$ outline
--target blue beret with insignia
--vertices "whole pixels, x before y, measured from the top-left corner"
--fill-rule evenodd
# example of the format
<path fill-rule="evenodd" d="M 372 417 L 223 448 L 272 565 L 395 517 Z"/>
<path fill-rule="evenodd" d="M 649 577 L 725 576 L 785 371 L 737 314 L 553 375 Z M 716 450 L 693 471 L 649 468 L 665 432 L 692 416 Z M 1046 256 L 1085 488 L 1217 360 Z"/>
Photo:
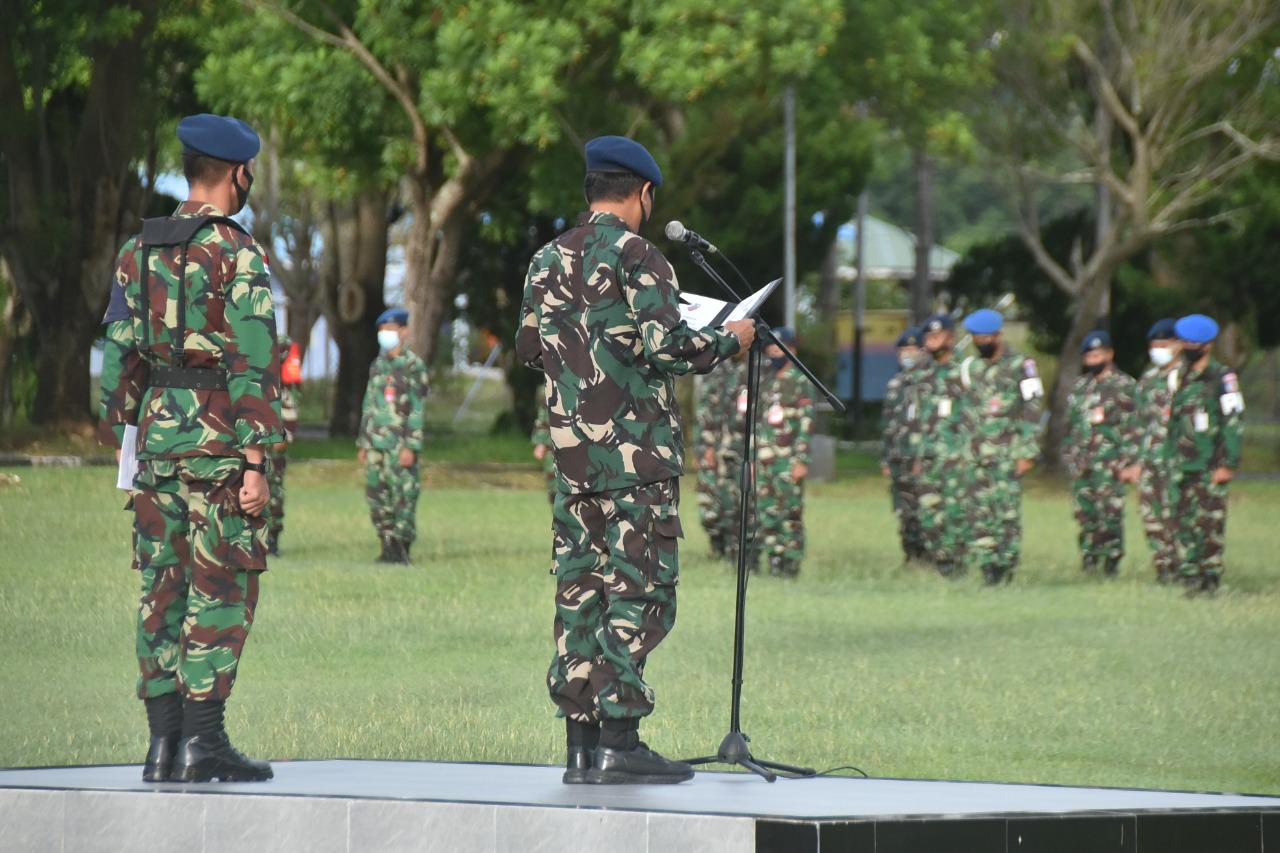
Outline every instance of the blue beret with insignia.
<path fill-rule="evenodd" d="M 1096 330 L 1088 333 L 1083 340 L 1080 347 L 1080 352 L 1083 354 L 1093 350 L 1102 349 L 1113 349 L 1113 343 L 1108 332 L 1100 330 Z"/>
<path fill-rule="evenodd" d="M 964 324 L 970 333 L 983 335 L 994 334 L 1001 330 L 1003 323 L 1003 316 L 998 312 L 991 309 L 981 309 L 972 313 L 963 320 Z"/>
<path fill-rule="evenodd" d="M 407 310 L 402 308 L 388 308 L 378 316 L 377 321 L 378 326 L 389 323 L 393 323 L 402 326 L 408 326 L 409 314 Z"/>
<path fill-rule="evenodd" d="M 621 171 L 633 173 L 650 182 L 656 187 L 662 186 L 662 173 L 656 161 L 646 148 L 633 140 L 619 136 L 602 136 L 589 141 L 585 147 L 587 171 Z"/>
<path fill-rule="evenodd" d="M 921 327 L 921 331 L 925 334 L 942 331 L 950 331 L 954 330 L 954 320 L 950 314 L 940 313 L 931 316 L 925 320 Z"/>
<path fill-rule="evenodd" d="M 1177 337 L 1190 343 L 1204 344 L 1213 341 L 1219 333 L 1219 326 L 1212 318 L 1201 314 L 1192 314 L 1177 320 L 1175 327 L 1175 332 Z"/>
<path fill-rule="evenodd" d="M 176 130 L 185 150 L 235 163 L 247 162 L 255 157 L 261 148 L 258 134 L 246 123 L 236 118 L 209 114 L 201 114 L 181 119 Z"/>
<path fill-rule="evenodd" d="M 1171 318 L 1164 318 L 1157 321 L 1152 325 L 1147 334 L 1147 340 L 1168 340 L 1177 338 L 1178 336 L 1175 330 L 1175 321 Z"/>
<path fill-rule="evenodd" d="M 910 347 L 914 347 L 918 348 L 922 346 L 922 333 L 918 327 L 909 327 L 901 334 L 897 340 L 896 346 L 899 348 Z"/>

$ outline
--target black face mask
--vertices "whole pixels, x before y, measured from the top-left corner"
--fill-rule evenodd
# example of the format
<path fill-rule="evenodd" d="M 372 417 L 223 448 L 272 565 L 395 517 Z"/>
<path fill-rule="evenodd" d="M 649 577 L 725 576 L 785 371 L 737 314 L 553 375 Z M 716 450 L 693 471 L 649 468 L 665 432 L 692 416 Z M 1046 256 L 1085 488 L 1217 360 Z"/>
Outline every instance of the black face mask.
<path fill-rule="evenodd" d="M 1188 365 L 1193 364 L 1201 359 L 1205 354 L 1206 350 L 1202 348 L 1189 349 L 1185 348 L 1182 351 L 1182 357 Z"/>
<path fill-rule="evenodd" d="M 996 353 L 999 347 L 999 343 L 986 343 L 984 344 L 975 344 L 975 348 L 983 359 L 991 359 Z"/>
<path fill-rule="evenodd" d="M 243 172 L 247 179 L 247 186 L 242 188 L 237 180 L 233 179 L 233 185 L 237 200 L 237 208 L 233 213 L 238 213 L 244 209 L 248 196 L 253 184 L 254 176 L 245 165 Z"/>
<path fill-rule="evenodd" d="M 782 356 L 774 357 L 770 356 L 769 359 L 772 366 L 775 371 L 780 370 L 788 361 L 787 356 L 783 355 Z"/>
<path fill-rule="evenodd" d="M 1107 364 L 1105 363 L 1100 363 L 1096 364 L 1082 364 L 1082 370 L 1085 374 L 1092 375 L 1100 374 L 1106 368 Z"/>

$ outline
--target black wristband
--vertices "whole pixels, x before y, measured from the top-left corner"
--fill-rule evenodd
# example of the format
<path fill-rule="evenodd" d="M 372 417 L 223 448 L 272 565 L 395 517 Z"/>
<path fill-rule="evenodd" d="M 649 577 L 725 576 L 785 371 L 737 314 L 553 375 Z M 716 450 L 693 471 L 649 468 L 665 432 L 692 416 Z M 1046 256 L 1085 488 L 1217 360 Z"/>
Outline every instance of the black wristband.
<path fill-rule="evenodd" d="M 245 461 L 245 469 L 248 471 L 252 471 L 263 475 L 267 475 L 267 466 L 265 461 L 263 462 L 256 463 Z"/>

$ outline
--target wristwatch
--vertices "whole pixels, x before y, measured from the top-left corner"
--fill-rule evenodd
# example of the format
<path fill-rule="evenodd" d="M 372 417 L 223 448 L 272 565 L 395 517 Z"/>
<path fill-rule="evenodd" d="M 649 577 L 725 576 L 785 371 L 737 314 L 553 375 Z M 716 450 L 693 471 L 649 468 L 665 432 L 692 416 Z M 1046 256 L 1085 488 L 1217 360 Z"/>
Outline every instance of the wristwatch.
<path fill-rule="evenodd" d="M 255 472 L 265 476 L 267 473 L 267 465 L 265 461 L 257 463 L 253 463 L 246 460 L 245 465 L 246 470 Z"/>

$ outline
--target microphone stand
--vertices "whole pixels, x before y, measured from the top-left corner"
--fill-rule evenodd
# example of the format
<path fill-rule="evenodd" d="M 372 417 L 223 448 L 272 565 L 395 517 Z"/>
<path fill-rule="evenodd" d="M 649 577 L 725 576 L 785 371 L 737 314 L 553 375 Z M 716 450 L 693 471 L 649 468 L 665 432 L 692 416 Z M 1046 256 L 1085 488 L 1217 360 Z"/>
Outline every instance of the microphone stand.
<path fill-rule="evenodd" d="M 787 356 L 833 405 L 843 410 L 843 404 L 822 385 L 805 365 L 779 341 L 767 324 L 755 317 L 757 333 L 749 353 L 747 389 L 747 403 L 742 430 L 744 442 L 740 476 L 740 499 L 738 523 L 738 543 L 730 729 L 721 742 L 716 754 L 687 760 L 690 765 L 717 763 L 744 767 L 772 783 L 778 778 L 776 770 L 799 777 L 816 776 L 816 770 L 755 758 L 748 745 L 751 739 L 741 730 L 741 695 L 743 683 L 746 602 L 748 577 L 748 529 L 751 506 L 754 502 L 755 435 L 760 373 L 760 360 L 763 349 L 762 338 L 766 338 L 785 352 Z M 691 248 L 691 259 L 736 302 L 741 301 L 730 285 L 708 264 L 700 251 Z"/>

